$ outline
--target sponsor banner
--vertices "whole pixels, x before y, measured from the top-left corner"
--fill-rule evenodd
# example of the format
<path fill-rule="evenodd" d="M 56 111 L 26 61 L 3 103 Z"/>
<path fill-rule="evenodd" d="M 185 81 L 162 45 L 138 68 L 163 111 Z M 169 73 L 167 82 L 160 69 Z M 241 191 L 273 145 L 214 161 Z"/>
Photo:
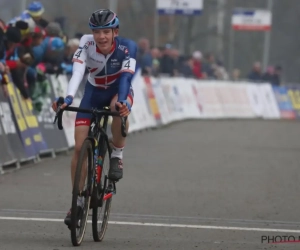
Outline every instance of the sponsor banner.
<path fill-rule="evenodd" d="M 249 101 L 247 90 L 247 84 L 239 83 L 241 84 L 236 85 L 232 85 L 230 86 L 231 94 L 233 100 L 234 106 L 234 117 L 237 118 L 253 118 L 256 116 L 251 106 L 250 99 Z"/>
<path fill-rule="evenodd" d="M 218 84 L 213 83 L 209 81 L 201 81 L 197 87 L 198 95 L 200 98 L 201 102 L 203 106 L 202 112 L 203 116 L 201 117 L 206 118 L 213 119 L 224 118 L 224 113 L 223 109 L 222 104 L 217 93 L 217 88 Z"/>
<path fill-rule="evenodd" d="M 14 156 L 12 151 L 7 137 L 4 131 L 3 122 L 2 116 L 3 118 L 3 111 L 0 104 L 0 141 L 1 141 L 0 146 L 0 166 L 13 161 L 14 160 L 16 160 L 15 156 Z M 0 168 L 0 172 L 1 174 L 1 170 Z"/>
<path fill-rule="evenodd" d="M 155 119 L 158 124 L 162 123 L 161 122 L 162 117 L 161 116 L 158 104 L 155 98 L 155 95 L 150 77 L 146 76 L 145 78 L 144 76 L 144 82 L 146 87 L 145 90 L 145 97 L 148 102 L 148 107 Z"/>
<path fill-rule="evenodd" d="M 271 29 L 272 21 L 272 14 L 270 10 L 260 9 L 253 10 L 249 9 L 235 9 L 232 16 L 232 27 L 234 30 L 255 31 L 268 31 Z"/>
<path fill-rule="evenodd" d="M 261 94 L 261 99 L 263 103 L 263 118 L 268 119 L 280 119 L 280 113 L 275 96 L 272 88 L 270 84 L 262 84 L 258 86 Z"/>
<path fill-rule="evenodd" d="M 31 136 L 30 130 L 22 113 L 22 112 L 18 99 L 17 93 L 16 93 L 14 85 L 10 82 L 8 84 L 8 89 L 9 99 L 11 107 L 11 109 L 13 112 L 14 117 L 17 129 L 25 151 L 27 157 L 33 157 L 37 155 L 38 153 L 35 148 L 33 140 Z"/>
<path fill-rule="evenodd" d="M 159 15 L 201 15 L 201 14 L 203 10 L 203 0 L 156 0 L 156 5 L 157 11 Z"/>
<path fill-rule="evenodd" d="M 296 117 L 299 118 L 300 118 L 300 88 L 296 85 L 289 85 L 291 86 L 287 86 L 287 90 L 288 94 L 289 97 L 293 108 L 295 112 Z"/>
<path fill-rule="evenodd" d="M 280 112 L 280 115 L 282 119 L 295 119 L 296 117 L 296 113 L 294 109 L 293 108 L 292 100 L 294 100 L 293 95 L 294 97 L 294 93 L 292 89 L 290 92 L 290 94 L 289 96 L 288 90 L 285 86 L 275 87 L 274 85 L 273 90 Z M 290 95 L 293 98 L 293 99 L 290 98 Z"/>
<path fill-rule="evenodd" d="M 215 87 L 215 91 L 222 106 L 223 112 L 224 117 L 228 118 L 232 118 L 236 117 L 236 109 L 235 111 L 236 106 L 232 95 L 232 91 L 234 87 L 229 84 L 225 83 L 217 83 Z"/>
<path fill-rule="evenodd" d="M 148 99 L 146 97 L 146 85 L 140 71 L 140 69 L 135 75 L 132 82 L 132 86 L 134 93 L 134 103 L 132 108 L 132 112 L 137 120 L 137 124 L 135 124 L 135 126 L 131 128 L 131 124 L 129 128 L 133 130 L 133 131 L 156 126 L 156 121 L 152 113 L 148 103 Z"/>
<path fill-rule="evenodd" d="M 177 79 L 163 78 L 162 79 L 161 83 L 162 87 L 162 90 L 164 94 L 166 102 L 166 106 L 169 116 L 169 120 L 172 121 L 176 121 L 182 119 L 182 118 L 184 114 L 184 110 L 183 103 L 181 99 L 181 94 L 179 88 L 180 85 Z"/>
<path fill-rule="evenodd" d="M 256 117 L 262 118 L 263 116 L 264 107 L 264 103 L 262 99 L 263 97 L 260 91 L 259 85 L 257 84 L 251 84 L 245 83 L 247 86 L 247 94 L 252 110 L 254 113 Z"/>
<path fill-rule="evenodd" d="M 38 120 L 40 127 L 40 129 L 47 144 L 49 149 L 57 150 L 68 147 L 64 131 L 58 130 L 57 128 L 57 124 L 53 124 L 55 117 L 55 113 L 52 109 L 52 103 L 55 99 L 54 93 L 51 87 L 50 90 L 50 96 L 45 98 L 44 99 L 44 104 L 42 107 L 41 113 L 36 111 L 34 113 L 36 116 Z M 49 75 L 47 78 L 50 79 Z M 50 85 L 50 81 L 49 79 L 49 83 Z"/>
<path fill-rule="evenodd" d="M 192 91 L 196 102 L 196 106 L 199 114 L 198 118 L 203 118 L 204 116 L 203 102 L 200 92 L 199 85 L 199 81 L 195 80 L 193 80 L 192 87 Z"/>
<path fill-rule="evenodd" d="M 167 124 L 170 122 L 168 109 L 166 101 L 161 85 L 161 80 L 159 79 L 152 79 L 151 81 L 156 102 L 157 102 L 159 108 L 159 112 L 161 116 L 161 123 L 163 124 Z"/>
<path fill-rule="evenodd" d="M 7 148 L 6 142 L 4 137 L 5 135 L 3 131 L 2 124 L 1 120 L 0 123 L 0 141 L 1 139 L 0 148 L 0 174 L 2 174 L 2 167 L 1 167 L 3 163 L 7 160 L 6 157 L 7 152 L 6 151 L 6 146 Z M 0 115 L 1 117 L 1 112 Z"/>
<path fill-rule="evenodd" d="M 180 94 L 180 101 L 183 113 L 182 118 L 199 118 L 200 114 L 200 112 L 194 91 L 194 80 L 190 79 L 186 79 L 182 78 L 177 80 L 177 88 Z M 186 84 L 182 84 L 183 81 Z"/>
<path fill-rule="evenodd" d="M 3 134 L 1 138 L 1 144 L 5 145 L 5 157 L 1 157 L 2 163 L 18 159 L 22 159 L 26 158 L 26 155 L 19 136 L 11 109 L 8 99 L 8 98 L 4 97 L 1 91 L 0 92 L 0 122 L 2 127 L 3 133 Z"/>
<path fill-rule="evenodd" d="M 31 135 L 32 141 L 36 150 L 37 154 L 38 153 L 44 150 L 48 149 L 48 147 L 44 139 L 40 129 L 38 121 L 36 117 L 33 113 L 33 108 L 32 104 L 30 100 L 24 100 L 21 96 L 20 91 L 16 88 L 15 88 L 20 106 L 22 112 L 26 123 L 28 128 Z"/>

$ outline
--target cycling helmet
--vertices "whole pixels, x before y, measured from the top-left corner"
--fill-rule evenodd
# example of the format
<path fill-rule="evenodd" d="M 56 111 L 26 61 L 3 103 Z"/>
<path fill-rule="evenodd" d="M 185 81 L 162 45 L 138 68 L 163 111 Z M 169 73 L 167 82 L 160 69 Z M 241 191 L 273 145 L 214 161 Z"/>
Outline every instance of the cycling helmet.
<path fill-rule="evenodd" d="M 34 17 L 36 17 L 40 16 L 44 13 L 44 9 L 43 5 L 39 2 L 37 1 L 33 1 L 35 2 L 30 3 L 28 6 L 27 10 L 30 15 Z"/>
<path fill-rule="evenodd" d="M 110 28 L 114 29 L 115 28 L 119 28 L 119 20 L 116 14 L 112 11 L 108 9 L 101 9 L 96 11 L 95 11 L 91 16 L 89 20 L 89 27 L 92 29 L 105 29 Z"/>

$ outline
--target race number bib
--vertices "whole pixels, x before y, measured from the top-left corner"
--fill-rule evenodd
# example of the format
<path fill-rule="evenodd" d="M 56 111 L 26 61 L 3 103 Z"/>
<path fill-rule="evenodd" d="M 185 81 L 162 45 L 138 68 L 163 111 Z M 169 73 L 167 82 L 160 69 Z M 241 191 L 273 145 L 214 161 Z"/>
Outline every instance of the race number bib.
<path fill-rule="evenodd" d="M 128 59 L 123 61 L 121 71 L 124 72 L 128 72 L 133 73 L 135 72 L 136 64 L 136 60 L 134 58 L 130 58 Z"/>
<path fill-rule="evenodd" d="M 81 63 L 81 64 L 85 62 L 86 60 L 87 51 L 86 51 L 88 47 L 88 43 L 87 43 L 83 46 L 85 47 L 79 47 L 74 54 L 72 61 L 75 62 Z"/>

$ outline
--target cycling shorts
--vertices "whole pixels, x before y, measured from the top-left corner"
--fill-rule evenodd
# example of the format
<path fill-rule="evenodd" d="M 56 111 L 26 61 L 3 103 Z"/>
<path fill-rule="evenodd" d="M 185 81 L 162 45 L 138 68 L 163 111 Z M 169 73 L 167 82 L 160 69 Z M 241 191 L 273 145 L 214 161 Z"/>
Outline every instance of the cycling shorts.
<path fill-rule="evenodd" d="M 92 85 L 88 82 L 87 82 L 82 100 L 81 101 L 79 108 L 86 109 L 96 108 L 101 109 L 106 106 L 110 106 L 110 104 L 112 100 L 118 93 L 118 87 L 111 87 L 107 89 L 98 88 Z M 89 126 L 91 122 L 92 115 L 90 114 L 83 113 L 77 112 L 75 123 L 75 126 Z M 134 93 L 132 88 L 131 86 L 128 96 L 131 100 L 132 106 L 133 104 Z"/>

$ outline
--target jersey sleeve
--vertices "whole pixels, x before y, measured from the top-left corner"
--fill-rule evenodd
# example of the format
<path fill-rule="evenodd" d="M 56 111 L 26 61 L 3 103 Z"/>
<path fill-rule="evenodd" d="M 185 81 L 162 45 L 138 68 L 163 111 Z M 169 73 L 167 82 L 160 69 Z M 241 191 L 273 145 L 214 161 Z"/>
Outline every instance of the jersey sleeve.
<path fill-rule="evenodd" d="M 72 59 L 73 65 L 73 71 L 72 76 L 69 82 L 67 94 L 74 97 L 83 78 L 85 72 L 87 55 L 88 43 L 88 39 L 86 35 L 85 35 L 80 39 L 80 43 L 78 48 L 74 54 Z"/>
<path fill-rule="evenodd" d="M 135 72 L 136 68 L 136 61 L 137 47 L 136 43 L 132 42 L 124 49 L 124 58 L 122 63 L 120 81 L 118 96 L 118 101 L 122 101 L 126 100 L 130 90 L 131 85 L 131 81 Z"/>

